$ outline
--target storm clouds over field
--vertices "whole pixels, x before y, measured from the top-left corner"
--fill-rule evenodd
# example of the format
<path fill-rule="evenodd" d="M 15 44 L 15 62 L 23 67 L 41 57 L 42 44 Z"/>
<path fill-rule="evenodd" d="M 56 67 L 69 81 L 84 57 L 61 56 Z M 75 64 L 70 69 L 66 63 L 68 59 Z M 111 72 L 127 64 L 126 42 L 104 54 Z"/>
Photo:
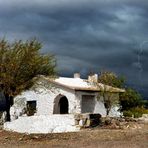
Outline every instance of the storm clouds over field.
<path fill-rule="evenodd" d="M 9 40 L 12 41 L 16 39 L 30 39 L 35 37 L 44 44 L 42 51 L 46 53 L 50 52 L 56 55 L 58 63 L 58 69 L 60 74 L 64 76 L 72 76 L 72 72 L 79 72 L 84 76 L 90 71 L 98 72 L 103 69 L 113 71 L 120 75 L 121 74 L 126 76 L 129 84 L 137 88 L 145 93 L 148 88 L 148 21 L 148 0 L 73 0 L 33 0 L 29 1 L 23 0 L 0 0 L 0 38 L 4 37 Z M 138 63 L 138 54 L 140 54 L 140 60 Z"/>

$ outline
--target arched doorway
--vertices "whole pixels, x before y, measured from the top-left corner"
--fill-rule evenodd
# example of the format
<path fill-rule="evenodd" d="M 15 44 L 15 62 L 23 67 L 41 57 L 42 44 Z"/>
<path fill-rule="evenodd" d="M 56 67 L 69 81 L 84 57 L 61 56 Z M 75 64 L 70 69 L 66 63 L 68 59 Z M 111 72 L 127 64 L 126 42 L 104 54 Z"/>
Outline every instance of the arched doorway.
<path fill-rule="evenodd" d="M 59 102 L 60 114 L 68 114 L 68 101 L 66 97 L 65 96 L 61 98 Z"/>
<path fill-rule="evenodd" d="M 68 114 L 69 105 L 68 100 L 66 97 L 67 96 L 59 95 L 55 98 L 54 103 L 53 114 Z"/>

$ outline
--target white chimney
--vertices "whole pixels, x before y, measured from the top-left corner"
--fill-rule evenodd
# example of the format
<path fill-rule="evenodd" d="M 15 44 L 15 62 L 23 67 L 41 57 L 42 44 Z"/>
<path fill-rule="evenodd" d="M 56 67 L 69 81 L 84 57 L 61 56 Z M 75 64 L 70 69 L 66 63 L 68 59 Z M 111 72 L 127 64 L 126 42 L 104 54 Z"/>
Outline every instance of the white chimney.
<path fill-rule="evenodd" d="M 74 73 L 74 78 L 80 78 L 80 73 Z"/>
<path fill-rule="evenodd" d="M 97 83 L 98 81 L 98 74 L 92 74 L 94 75 L 89 75 L 88 77 L 88 81 L 92 83 Z"/>

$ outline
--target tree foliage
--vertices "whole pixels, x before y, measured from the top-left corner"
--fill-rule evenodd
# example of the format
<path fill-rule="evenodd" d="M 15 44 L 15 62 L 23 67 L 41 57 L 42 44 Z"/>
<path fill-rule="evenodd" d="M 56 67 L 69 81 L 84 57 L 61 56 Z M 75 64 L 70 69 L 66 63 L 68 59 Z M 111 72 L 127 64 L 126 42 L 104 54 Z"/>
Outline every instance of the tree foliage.
<path fill-rule="evenodd" d="M 132 88 L 125 88 L 125 86 L 125 79 L 122 77 L 118 77 L 115 73 L 111 72 L 102 72 L 99 77 L 99 82 L 101 83 L 115 87 L 122 88 L 124 88 L 126 89 L 124 93 L 120 93 L 119 96 L 119 102 L 118 102 L 120 105 L 120 111 L 132 111 L 136 109 L 136 108 L 140 108 L 142 109 L 144 105 L 144 101 L 139 93 L 133 89 Z M 114 104 L 118 101 L 114 98 L 110 96 L 112 95 L 105 95 L 108 93 L 104 92 L 103 93 L 104 106 L 105 106 L 107 112 L 109 112 L 113 104 Z"/>
<path fill-rule="evenodd" d="M 115 87 L 122 88 L 124 86 L 125 78 L 120 76 L 119 78 L 115 73 L 107 71 L 103 71 L 105 72 L 101 72 L 98 79 L 98 82 L 101 83 Z"/>
<path fill-rule="evenodd" d="M 144 101 L 143 101 L 141 96 L 137 91 L 133 90 L 135 89 L 127 88 L 125 93 L 120 94 L 120 101 L 121 107 L 121 111 L 128 110 L 132 109 L 130 108 L 142 107 L 144 104 L 143 105 Z"/>
<path fill-rule="evenodd" d="M 40 75 L 54 76 L 56 73 L 55 69 L 56 65 L 56 61 L 54 56 L 49 54 L 43 55 L 40 51 L 40 50 L 42 46 L 37 40 L 26 41 L 24 42 L 20 40 L 12 43 L 10 43 L 4 39 L 3 39 L 1 40 L 0 41 L 0 84 L 1 88 L 3 91 L 7 100 L 8 104 L 10 103 L 10 98 L 18 94 L 22 91 L 29 88 L 33 85 L 35 76 Z"/>

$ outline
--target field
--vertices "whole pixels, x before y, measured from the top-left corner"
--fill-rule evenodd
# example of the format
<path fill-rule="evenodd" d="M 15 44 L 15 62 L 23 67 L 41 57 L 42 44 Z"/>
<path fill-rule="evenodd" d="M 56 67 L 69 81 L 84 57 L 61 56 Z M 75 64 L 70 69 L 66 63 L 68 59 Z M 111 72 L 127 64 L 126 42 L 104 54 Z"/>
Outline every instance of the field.
<path fill-rule="evenodd" d="M 0 130 L 0 148 L 11 148 L 15 147 L 30 148 L 34 147 L 41 148 L 51 147 L 56 148 L 108 148 L 148 148 L 148 125 L 146 124 L 141 126 L 143 127 L 139 129 L 110 129 L 91 128 L 93 129 L 85 129 L 79 132 L 73 133 L 50 134 L 34 134 L 30 135 L 22 134 Z"/>

